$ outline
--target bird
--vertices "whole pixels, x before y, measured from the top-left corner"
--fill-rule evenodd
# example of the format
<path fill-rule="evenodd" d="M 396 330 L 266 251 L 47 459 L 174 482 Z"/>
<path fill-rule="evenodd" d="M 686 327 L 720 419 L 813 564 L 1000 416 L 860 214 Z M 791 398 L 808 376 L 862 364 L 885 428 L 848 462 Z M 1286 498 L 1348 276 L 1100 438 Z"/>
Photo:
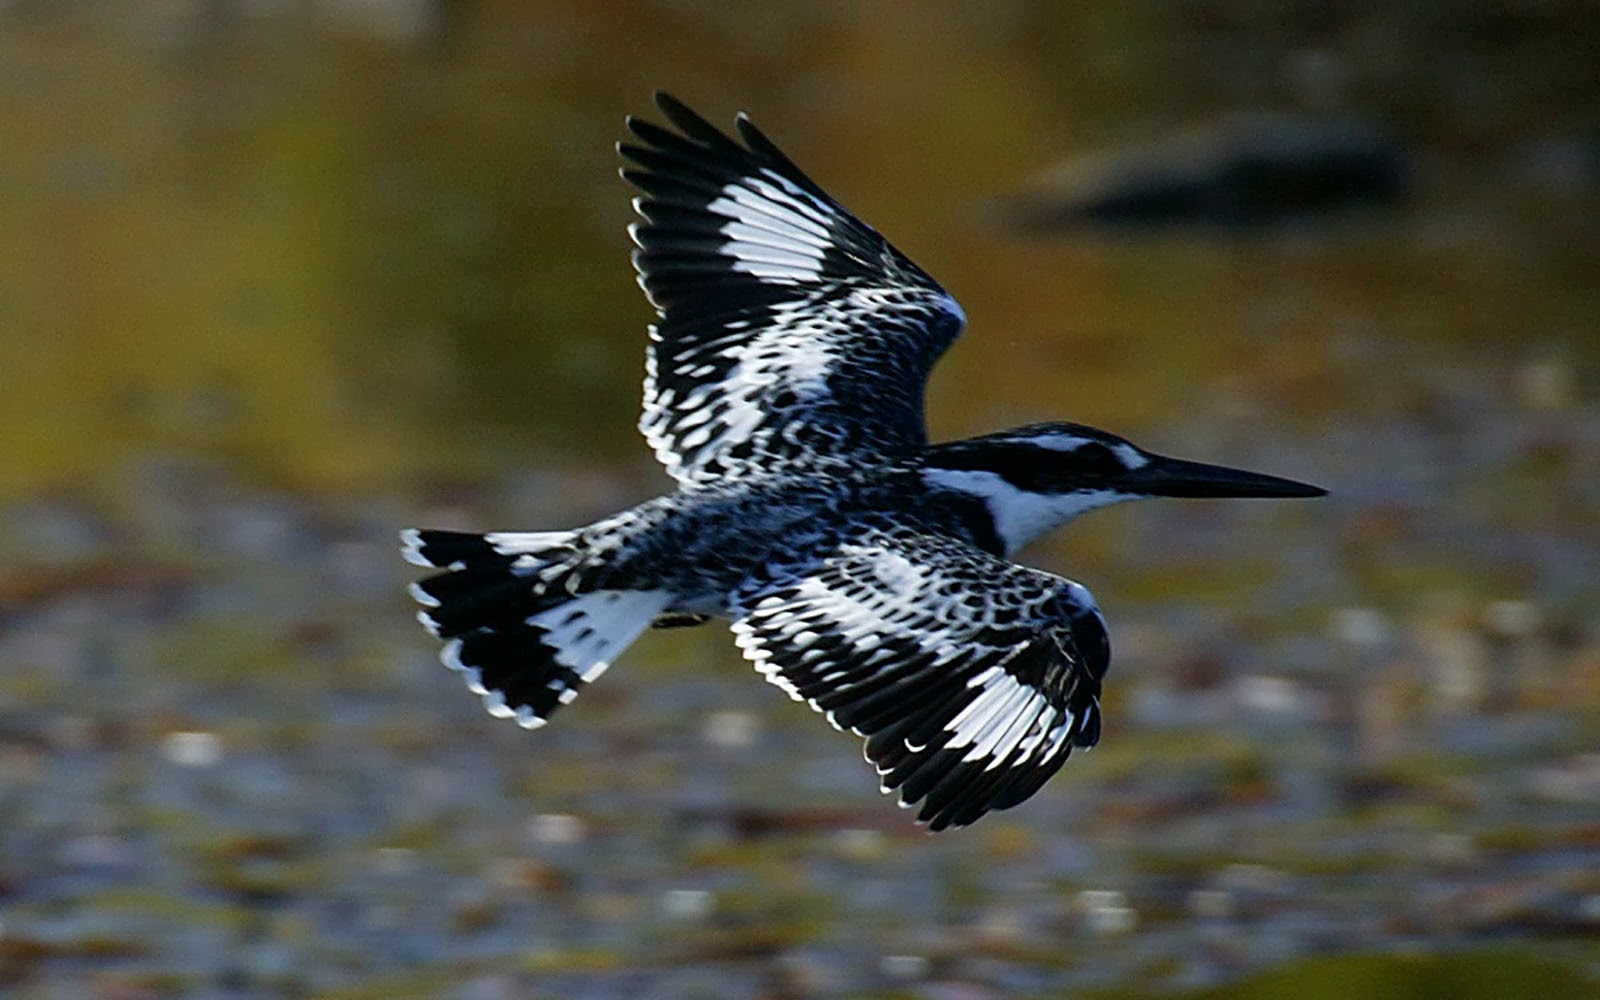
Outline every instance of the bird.
<path fill-rule="evenodd" d="M 655 94 L 665 124 L 628 116 L 620 175 L 635 188 L 632 262 L 657 321 L 649 328 L 640 432 L 677 488 L 613 515 L 571 530 L 472 532 L 407 528 L 400 535 L 406 560 L 439 571 L 410 584 L 420 621 L 491 713 L 537 729 L 582 693 L 647 629 L 728 621 L 736 647 L 767 680 L 861 739 L 881 784 L 929 830 L 960 827 L 1031 798 L 1077 749 L 1091 749 L 1101 737 L 1101 688 L 1111 658 L 1106 622 L 1091 593 L 1079 583 L 1012 561 L 1027 544 L 1089 510 L 1136 498 L 1308 498 L 1327 491 L 1290 479 L 1156 454 L 1107 431 L 1069 422 L 1042 422 L 963 440 L 931 444 L 924 419 L 924 388 L 934 364 L 967 325 L 961 305 L 930 276 L 810 178 L 742 112 L 726 133 L 670 95 Z"/>

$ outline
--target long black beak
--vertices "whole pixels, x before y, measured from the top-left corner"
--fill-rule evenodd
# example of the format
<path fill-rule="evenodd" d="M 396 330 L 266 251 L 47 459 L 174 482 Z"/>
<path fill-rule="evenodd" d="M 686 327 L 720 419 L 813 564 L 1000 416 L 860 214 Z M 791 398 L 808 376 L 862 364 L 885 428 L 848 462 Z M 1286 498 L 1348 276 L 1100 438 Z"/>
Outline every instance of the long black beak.
<path fill-rule="evenodd" d="M 1323 488 L 1274 476 L 1209 464 L 1152 455 L 1145 466 L 1127 472 L 1117 478 L 1118 488 L 1153 497 L 1192 498 L 1309 498 L 1327 495 Z"/>

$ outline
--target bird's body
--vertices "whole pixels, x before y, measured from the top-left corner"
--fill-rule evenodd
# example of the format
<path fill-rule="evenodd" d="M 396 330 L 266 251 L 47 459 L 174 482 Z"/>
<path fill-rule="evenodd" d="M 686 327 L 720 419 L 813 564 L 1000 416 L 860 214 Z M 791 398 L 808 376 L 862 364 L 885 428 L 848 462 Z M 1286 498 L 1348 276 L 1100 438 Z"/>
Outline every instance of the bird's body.
<path fill-rule="evenodd" d="M 464 672 L 492 711 L 535 727 L 597 676 L 647 627 L 727 617 L 742 651 L 769 680 L 861 736 L 884 781 L 934 829 L 963 824 L 1031 796 L 1076 747 L 1092 746 L 1100 736 L 1099 694 L 1110 653 L 1104 623 L 1090 594 L 1076 583 L 1008 561 L 1025 544 L 1086 510 L 1139 496 L 1314 496 L 1323 491 L 1287 480 L 1153 455 L 1112 434 L 1070 423 L 1036 424 L 965 441 L 929 445 L 922 418 L 923 385 L 934 363 L 965 325 L 962 310 L 932 279 L 823 192 L 741 115 L 738 144 L 667 96 L 657 102 L 680 132 L 629 119 L 640 145 L 621 148 L 635 166 L 623 174 L 638 187 L 635 266 L 662 321 L 652 329 L 641 430 L 680 489 L 574 531 L 472 534 L 409 529 L 404 535 L 409 560 L 447 571 L 413 585 L 425 627 L 445 641 L 445 663 Z"/>

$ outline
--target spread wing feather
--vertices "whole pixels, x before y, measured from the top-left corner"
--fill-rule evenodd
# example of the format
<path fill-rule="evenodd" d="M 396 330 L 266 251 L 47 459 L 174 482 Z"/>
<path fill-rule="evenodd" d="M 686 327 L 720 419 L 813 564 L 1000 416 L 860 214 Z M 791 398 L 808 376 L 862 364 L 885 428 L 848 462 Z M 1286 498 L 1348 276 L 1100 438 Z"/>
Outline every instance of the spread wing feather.
<path fill-rule="evenodd" d="M 898 790 L 903 806 L 919 806 L 918 819 L 934 829 L 970 824 L 991 809 L 1008 809 L 1033 795 L 1077 747 L 1091 747 L 1099 739 L 1101 682 L 1110 658 L 1104 623 L 1091 595 L 1077 583 L 1000 560 L 954 539 L 906 533 L 848 544 L 826 559 L 736 596 L 744 613 L 733 626 L 737 644 L 769 680 L 826 715 L 832 724 L 866 737 L 865 754 L 878 767 L 885 791 Z"/>
<path fill-rule="evenodd" d="M 931 366 L 961 331 L 965 321 L 961 308 L 935 281 L 816 185 L 742 114 L 737 119 L 735 140 L 672 98 L 658 93 L 657 104 L 675 130 L 631 117 L 627 125 L 637 142 L 618 146 L 631 165 L 622 174 L 643 193 L 634 203 L 641 220 L 630 227 L 641 285 L 661 318 L 651 330 L 641 430 L 669 473 L 687 486 L 730 477 L 901 455 L 926 443 L 922 395 Z"/>

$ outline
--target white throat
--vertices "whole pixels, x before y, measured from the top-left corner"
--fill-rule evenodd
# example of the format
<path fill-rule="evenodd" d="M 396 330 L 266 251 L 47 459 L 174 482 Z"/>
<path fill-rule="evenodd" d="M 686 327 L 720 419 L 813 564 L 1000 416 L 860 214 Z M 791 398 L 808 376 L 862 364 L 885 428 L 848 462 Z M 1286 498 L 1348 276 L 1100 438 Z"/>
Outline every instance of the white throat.
<path fill-rule="evenodd" d="M 932 468 L 923 471 L 924 479 L 932 486 L 963 493 L 981 500 L 985 503 L 1008 557 L 1053 529 L 1082 514 L 1128 498 L 1126 494 L 1111 490 L 1090 490 L 1061 494 L 1041 494 L 1018 489 L 996 473 L 979 470 L 956 470 Z"/>

